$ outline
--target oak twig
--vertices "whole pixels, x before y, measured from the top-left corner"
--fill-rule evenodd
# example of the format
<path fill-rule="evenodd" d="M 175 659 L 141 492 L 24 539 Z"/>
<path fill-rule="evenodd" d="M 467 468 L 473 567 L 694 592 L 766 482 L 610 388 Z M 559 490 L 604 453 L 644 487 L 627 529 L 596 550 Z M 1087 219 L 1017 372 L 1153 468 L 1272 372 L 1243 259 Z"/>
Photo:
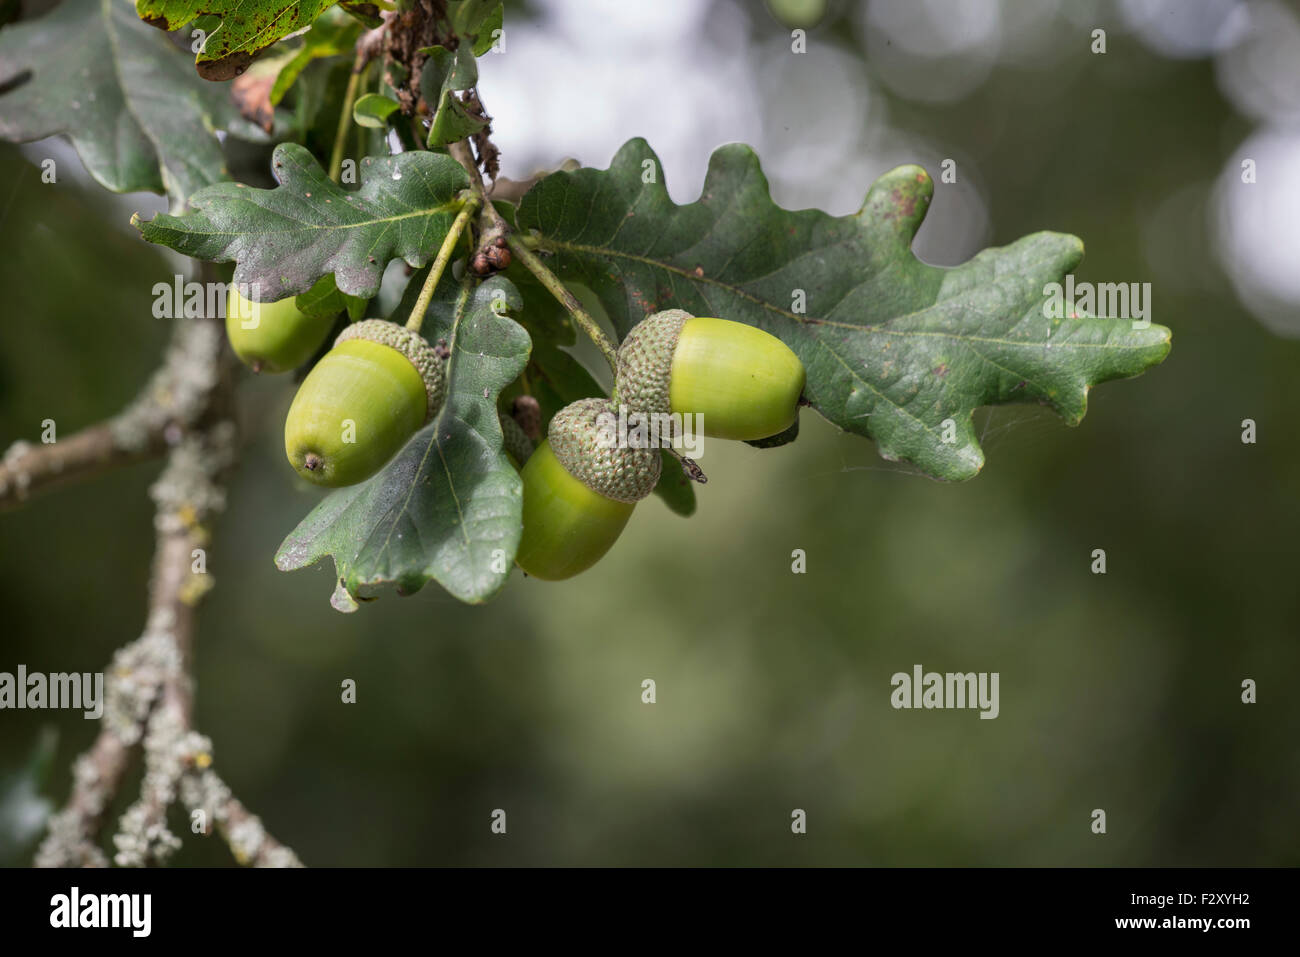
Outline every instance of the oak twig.
<path fill-rule="evenodd" d="M 101 429 L 143 437 L 163 436 L 171 449 L 165 469 L 149 490 L 155 505 L 156 546 L 149 590 L 149 610 L 143 635 L 118 651 L 106 672 L 103 724 L 95 743 L 73 763 L 73 789 L 65 806 L 50 818 L 47 834 L 36 854 L 36 866 L 105 866 L 109 862 L 101 847 L 101 834 L 108 813 L 137 754 L 144 753 L 145 772 L 138 799 L 124 812 L 114 839 L 116 863 L 127 866 L 163 863 L 181 844 L 167 828 L 167 810 L 179 799 L 194 813 L 201 810 L 214 821 L 240 862 L 274 865 L 297 865 L 297 855 L 274 840 L 233 796 L 213 785 L 210 742 L 193 730 L 191 666 L 197 607 L 213 583 L 205 565 L 211 522 L 225 507 L 224 481 L 238 450 L 231 395 L 231 372 L 221 322 L 205 319 L 183 321 L 161 368 L 135 405 Z"/>
<path fill-rule="evenodd" d="M 177 442 L 204 411 L 215 373 L 209 361 L 211 350 L 221 346 L 219 331 L 213 332 L 206 323 L 179 321 L 162 364 L 135 400 L 117 416 L 47 445 L 20 441 L 11 446 L 0 462 L 0 511 L 15 508 L 40 492 L 96 476 L 115 468 L 155 457 Z"/>

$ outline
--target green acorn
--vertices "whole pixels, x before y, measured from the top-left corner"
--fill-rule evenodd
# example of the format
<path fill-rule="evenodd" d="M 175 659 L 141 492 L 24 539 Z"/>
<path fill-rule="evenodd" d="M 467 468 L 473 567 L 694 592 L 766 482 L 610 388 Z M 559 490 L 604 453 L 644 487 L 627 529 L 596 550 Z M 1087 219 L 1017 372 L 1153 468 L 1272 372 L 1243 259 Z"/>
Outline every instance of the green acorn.
<path fill-rule="evenodd" d="M 617 402 L 629 409 L 644 413 L 681 413 L 701 416 L 698 429 L 706 435 L 725 439 L 758 440 L 783 432 L 795 422 L 806 373 L 798 357 L 780 339 L 750 325 L 716 318 L 694 317 L 681 310 L 668 310 L 651 315 L 636 325 L 620 345 L 616 389 Z"/>
<path fill-rule="evenodd" d="M 296 369 L 311 358 L 325 340 L 334 322 L 334 316 L 310 316 L 298 310 L 293 297 L 271 302 L 255 303 L 243 297 L 233 283 L 227 300 L 226 327 L 228 338 L 236 355 L 255 372 L 276 374 Z"/>
<path fill-rule="evenodd" d="M 285 448 L 289 461 L 300 475 L 319 486 L 336 487 L 354 484 L 371 476 L 390 460 L 419 428 L 434 417 L 442 405 L 445 389 L 444 360 L 419 334 L 386 320 L 372 319 L 350 325 L 338 336 L 333 347 L 314 367 L 303 382 L 290 407 L 285 424 Z"/>
<path fill-rule="evenodd" d="M 662 455 L 657 448 L 620 448 L 616 433 L 617 418 L 607 398 L 583 399 L 564 408 L 552 418 L 547 437 L 529 457 L 523 469 L 523 532 L 515 561 L 528 574 L 544 580 L 559 580 L 578 574 L 595 564 L 612 546 L 629 520 L 636 502 L 650 494 L 659 479 Z"/>

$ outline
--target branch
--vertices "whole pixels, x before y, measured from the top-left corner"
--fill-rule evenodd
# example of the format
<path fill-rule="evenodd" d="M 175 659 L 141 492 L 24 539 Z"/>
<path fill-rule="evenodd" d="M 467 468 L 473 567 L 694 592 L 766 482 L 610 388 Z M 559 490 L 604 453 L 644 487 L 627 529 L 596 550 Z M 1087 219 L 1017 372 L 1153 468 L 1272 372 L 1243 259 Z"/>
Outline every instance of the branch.
<path fill-rule="evenodd" d="M 149 491 L 156 505 L 155 525 L 158 539 L 151 581 L 151 618 L 158 636 L 152 670 L 158 675 L 158 694 L 144 734 L 145 773 L 138 800 L 123 814 L 114 843 L 117 847 L 116 864 L 135 867 L 166 861 L 182 844 L 167 828 L 166 811 L 177 799 L 180 779 L 189 761 L 188 755 L 201 746 L 191 731 L 193 695 L 190 673 L 197 605 L 212 586 L 206 570 L 206 547 L 210 538 L 210 523 L 224 507 L 224 480 L 237 455 L 235 422 L 224 416 L 224 389 L 216 394 L 208 424 L 182 441 L 170 455 L 167 467 Z"/>
<path fill-rule="evenodd" d="M 74 788 L 66 806 L 49 820 L 49 832 L 36 855 L 36 866 L 104 866 L 108 863 L 97 842 L 106 814 L 132 761 L 133 752 L 164 683 L 176 645 L 171 633 L 178 627 L 192 628 L 192 619 L 177 614 L 180 590 L 177 581 L 157 572 L 169 550 L 168 539 L 160 527 L 149 613 L 143 635 L 117 652 L 107 671 L 105 710 L 101 731 L 91 748 L 73 764 Z M 95 428 L 115 435 L 114 443 L 134 447 L 160 439 L 181 421 L 198 421 L 210 407 L 221 376 L 221 357 L 224 339 L 219 323 L 211 320 L 184 320 L 177 325 L 163 365 L 134 404 L 111 422 Z M 74 444 L 75 438 L 43 448 L 54 451 Z M 166 472 L 154 488 L 163 484 Z"/>
<path fill-rule="evenodd" d="M 166 469 L 150 491 L 157 508 L 158 545 L 151 588 L 153 609 L 170 624 L 159 664 L 162 677 L 158 702 L 149 718 L 144 742 L 145 772 L 138 799 L 123 815 L 114 841 L 117 851 L 115 862 L 122 866 L 144 866 L 166 862 L 182 843 L 167 827 L 167 811 L 179 798 L 202 834 L 210 834 L 213 820 L 239 863 L 266 866 L 302 866 L 296 855 L 267 834 L 259 819 L 247 811 L 212 770 L 212 741 L 194 730 L 192 664 L 196 606 L 213 585 L 206 569 L 206 547 L 210 539 L 210 523 L 225 505 L 224 481 L 237 456 L 237 437 L 227 390 L 217 390 L 208 424 L 176 447 Z"/>
<path fill-rule="evenodd" d="M 511 251 L 565 308 L 602 353 L 611 368 L 617 371 L 617 348 L 604 333 L 599 324 L 582 306 L 557 276 L 533 253 L 524 239 L 513 233 L 490 200 L 476 161 L 467 142 L 462 140 L 449 145 L 449 153 L 463 166 L 470 177 L 472 191 L 484 200 L 483 215 L 489 222 L 481 232 L 477 250 L 470 259 L 473 264 L 502 238 Z"/>
<path fill-rule="evenodd" d="M 293 850 L 281 843 L 268 833 L 258 817 L 249 812 L 218 775 L 207 766 L 210 757 L 206 751 L 196 753 L 194 766 L 181 781 L 181 801 L 193 814 L 202 811 L 205 819 L 214 822 L 238 863 L 260 867 L 299 867 L 303 865 Z"/>
<path fill-rule="evenodd" d="M 20 441 L 11 446 L 0 463 L 0 512 L 17 507 L 34 495 L 56 487 L 96 476 L 117 467 L 153 458 L 178 441 L 204 411 L 214 384 L 213 348 L 220 349 L 221 339 L 202 322 L 179 319 L 162 365 L 136 399 L 114 418 L 86 429 L 66 439 L 39 445 Z"/>
<path fill-rule="evenodd" d="M 74 763 L 74 786 L 66 806 L 50 819 L 48 833 L 37 853 L 36 866 L 105 866 L 108 862 L 99 844 L 105 817 L 136 754 L 136 745 L 143 742 L 145 770 L 139 797 L 123 815 L 114 841 L 118 865 L 163 863 L 181 844 L 167 827 L 167 811 L 177 799 L 192 796 L 191 777 L 207 782 L 198 794 L 220 793 L 211 771 L 211 743 L 192 729 L 193 692 L 190 668 L 197 605 L 212 586 L 205 562 L 211 522 L 225 507 L 224 480 L 237 455 L 237 436 L 232 403 L 230 359 L 219 320 L 185 320 L 178 328 L 166 361 L 138 402 L 113 424 L 133 423 L 151 434 L 162 421 L 173 446 L 165 469 L 149 490 L 156 507 L 156 547 L 150 585 L 149 612 L 143 636 L 117 652 L 107 672 L 103 726 L 93 746 Z M 295 855 L 266 834 L 260 823 L 227 790 L 211 812 L 240 862 L 282 865 L 299 864 Z M 178 422 L 188 423 L 176 436 L 170 433 Z"/>
<path fill-rule="evenodd" d="M 492 243 L 497 237 L 506 235 L 509 231 L 508 225 L 488 199 L 488 191 L 485 185 L 476 159 L 467 141 L 461 140 L 449 144 L 448 153 L 460 163 L 470 177 L 472 192 L 483 200 L 483 215 L 488 221 L 489 225 L 480 241 L 480 248 L 484 248 Z"/>

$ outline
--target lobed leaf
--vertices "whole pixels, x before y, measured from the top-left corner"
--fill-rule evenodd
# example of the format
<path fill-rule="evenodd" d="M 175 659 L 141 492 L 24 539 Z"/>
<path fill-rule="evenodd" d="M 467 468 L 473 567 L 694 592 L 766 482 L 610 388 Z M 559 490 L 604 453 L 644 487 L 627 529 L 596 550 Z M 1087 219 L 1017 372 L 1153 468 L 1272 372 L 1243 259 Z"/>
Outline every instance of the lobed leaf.
<path fill-rule="evenodd" d="M 202 82 L 164 36 L 141 23 L 128 5 L 112 0 L 94 0 L 90 3 L 64 2 L 39 19 L 6 26 L 0 36 L 0 138 L 21 143 L 63 133 L 68 135 L 88 172 L 101 185 L 114 192 L 148 191 L 169 194 L 176 209 L 198 188 L 226 179 L 227 171 L 215 129 L 226 129 L 248 138 L 261 138 L 255 127 L 240 117 L 227 89 Z"/>
<path fill-rule="evenodd" d="M 364 483 L 332 492 L 286 538 L 275 558 L 280 570 L 293 570 L 333 557 L 339 584 L 333 602 L 341 610 L 352 610 L 381 584 L 394 583 L 402 594 L 414 592 L 433 578 L 462 602 L 483 603 L 502 587 L 510 575 L 521 532 L 522 483 L 503 451 L 496 397 L 526 365 L 530 344 L 526 332 L 507 314 L 521 309 L 520 295 L 508 280 L 496 276 L 471 292 L 469 285 L 456 290 L 445 276 L 426 315 L 427 338 L 448 342 L 447 400 L 435 420 L 418 433 L 384 470 Z M 417 273 L 410 285 L 417 290 L 425 277 Z"/>
<path fill-rule="evenodd" d="M 1043 231 L 986 251 L 954 269 L 935 267 L 917 260 L 910 246 L 933 197 L 933 184 L 923 168 L 904 165 L 874 182 L 858 214 L 837 218 L 816 210 L 787 211 L 774 204 L 754 152 L 742 145 L 727 145 L 713 154 L 700 200 L 680 207 L 668 197 L 658 159 L 642 139 L 621 147 L 609 169 L 559 172 L 543 178 L 523 199 L 517 213 L 520 227 L 537 231 L 541 249 L 561 276 L 593 289 L 622 336 L 644 316 L 669 307 L 746 322 L 780 337 L 799 355 L 807 370 L 805 396 L 820 413 L 842 428 L 874 439 L 883 458 L 908 460 L 935 477 L 952 480 L 971 478 L 985 462 L 973 425 L 973 412 L 982 405 L 1040 401 L 1073 425 L 1083 419 L 1089 388 L 1100 382 L 1138 374 L 1163 360 L 1170 348 L 1170 330 L 1120 319 L 1047 316 L 1046 288 L 1070 272 L 1082 259 L 1083 244 L 1073 236 Z"/>
<path fill-rule="evenodd" d="M 353 116 L 355 122 L 364 127 L 375 129 L 386 129 L 392 114 L 400 109 L 400 103 L 382 94 L 370 93 L 362 96 L 354 103 Z"/>
<path fill-rule="evenodd" d="M 287 142 L 273 152 L 273 170 L 280 185 L 272 189 L 258 189 L 230 182 L 210 186 L 191 197 L 192 212 L 182 216 L 159 215 L 150 221 L 132 220 L 145 238 L 197 259 L 236 263 L 235 282 L 259 283 L 274 298 L 307 292 L 324 274 L 333 273 L 339 291 L 368 300 L 377 293 L 385 266 L 399 256 L 415 268 L 432 259 L 461 205 L 457 196 L 469 184 L 463 168 L 448 156 L 421 151 L 380 158 L 366 157 L 360 163 L 361 188 L 349 191 L 332 182 L 307 149 Z"/>
<path fill-rule="evenodd" d="M 473 53 L 466 44 L 453 52 L 441 47 L 430 48 L 420 78 L 421 94 L 433 112 L 426 144 L 431 148 L 441 148 L 476 133 L 486 125 L 483 120 L 470 114 L 456 93 L 473 89 L 477 82 L 477 68 Z"/>
<path fill-rule="evenodd" d="M 230 80 L 244 72 L 258 53 L 285 37 L 309 26 L 337 0 L 136 0 L 136 10 L 140 19 L 149 24 L 169 32 L 181 29 L 201 17 L 213 17 L 219 25 L 207 35 L 196 57 L 195 68 L 202 78 L 214 81 Z"/>

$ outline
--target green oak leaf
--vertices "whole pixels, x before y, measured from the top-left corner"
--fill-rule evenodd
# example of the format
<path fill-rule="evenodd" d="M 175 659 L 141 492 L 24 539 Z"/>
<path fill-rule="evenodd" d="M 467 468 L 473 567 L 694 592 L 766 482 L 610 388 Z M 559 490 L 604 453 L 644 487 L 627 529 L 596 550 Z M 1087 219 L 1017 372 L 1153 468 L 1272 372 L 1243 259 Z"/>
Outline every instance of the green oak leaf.
<path fill-rule="evenodd" d="M 368 303 L 367 299 L 346 295 L 338 290 L 332 274 L 325 274 L 306 292 L 295 297 L 295 305 L 298 310 L 306 315 L 316 317 L 332 316 L 346 311 L 350 320 L 359 322 L 364 316 Z"/>
<path fill-rule="evenodd" d="M 372 29 L 383 25 L 383 20 L 379 7 L 376 3 L 366 2 L 349 2 L 349 0 L 340 0 L 339 6 L 357 21 Z"/>
<path fill-rule="evenodd" d="M 160 214 L 150 221 L 132 220 L 145 238 L 196 259 L 236 263 L 235 282 L 261 283 L 272 299 L 307 292 L 321 276 L 332 272 L 340 292 L 368 299 L 377 293 L 385 266 L 398 256 L 416 268 L 432 259 L 461 205 L 456 195 L 469 184 L 463 168 L 448 156 L 417 150 L 383 158 L 366 157 L 359 163 L 361 184 L 358 190 L 346 190 L 332 182 L 307 148 L 287 142 L 274 149 L 272 167 L 280 186 L 263 190 L 228 181 L 207 187 L 190 198 L 193 211 L 182 216 Z"/>
<path fill-rule="evenodd" d="M 201 17 L 211 17 L 218 21 L 217 27 L 208 33 L 196 58 L 195 67 L 201 78 L 214 81 L 230 80 L 244 72 L 256 54 L 283 38 L 311 25 L 324 11 L 333 6 L 336 0 L 136 0 L 136 11 L 141 20 L 168 32 L 180 29 Z"/>
<path fill-rule="evenodd" d="M 425 335 L 432 341 L 445 340 L 450 350 L 447 368 L 447 400 L 437 417 L 414 437 L 384 470 L 362 484 L 331 492 L 283 542 L 275 559 L 280 570 L 301 569 L 332 555 L 340 585 L 332 602 L 341 610 L 354 610 L 357 601 L 372 597 L 377 585 L 393 582 L 402 594 L 413 593 L 433 578 L 462 602 L 481 603 L 496 593 L 508 579 L 521 532 L 522 481 L 502 450 L 502 436 L 497 415 L 497 394 L 519 375 L 528 359 L 530 344 L 525 330 L 506 314 L 519 311 L 522 303 L 512 284 L 501 276 L 489 280 L 472 290 L 468 284 L 458 289 L 444 275 L 425 319 Z M 425 276 L 418 272 L 409 285 L 418 290 Z M 405 302 L 395 318 L 406 316 Z"/>
<path fill-rule="evenodd" d="M 451 0 L 448 5 L 448 17 L 452 31 L 459 37 L 470 41 L 471 50 L 475 56 L 482 56 L 491 48 L 494 41 L 493 31 L 502 29 L 504 14 L 502 0 Z"/>
<path fill-rule="evenodd" d="M 193 191 L 227 177 L 222 148 L 213 130 L 227 129 L 245 138 L 262 139 L 262 134 L 239 116 L 226 88 L 202 82 L 164 36 L 142 24 L 127 4 L 110 0 L 81 3 L 68 1 L 38 19 L 7 26 L 0 34 L 0 98 L 0 138 L 21 143 L 63 133 L 69 136 L 90 176 L 113 192 L 149 191 L 168 194 L 177 209 Z"/>
<path fill-rule="evenodd" d="M 354 104 L 353 113 L 354 121 L 360 125 L 368 128 L 383 129 L 387 127 L 389 118 L 393 113 L 400 109 L 400 103 L 382 94 L 370 93 L 359 98 Z"/>
<path fill-rule="evenodd" d="M 700 200 L 680 207 L 667 196 L 658 158 L 640 138 L 621 147 L 608 171 L 585 169 L 548 175 L 524 197 L 517 212 L 520 227 L 537 231 L 540 250 L 562 277 L 587 284 L 599 297 L 621 336 L 644 316 L 668 307 L 750 323 L 779 337 L 799 355 L 807 370 L 805 396 L 822 415 L 841 428 L 873 438 L 884 459 L 909 461 L 931 475 L 948 481 L 970 478 L 985 462 L 972 422 L 979 406 L 1012 402 L 1042 402 L 1074 426 L 1084 417 L 1088 389 L 1100 382 L 1139 374 L 1168 355 L 1171 333 L 1160 325 L 1136 328 L 1130 320 L 1045 316 L 1048 284 L 1061 281 L 1083 257 L 1083 243 L 1071 236 L 1043 231 L 980 253 L 955 269 L 927 265 L 913 255 L 910 244 L 932 200 L 933 182 L 919 166 L 901 166 L 874 182 L 858 214 L 837 218 L 816 210 L 786 211 L 773 204 L 755 153 L 743 145 L 726 145 L 713 154 Z"/>
<path fill-rule="evenodd" d="M 426 144 L 431 148 L 440 148 L 478 132 L 486 125 L 482 119 L 470 115 L 455 93 L 473 89 L 477 82 L 477 68 L 473 52 L 465 45 L 453 52 L 441 47 L 432 47 L 425 51 L 428 55 L 422 70 L 420 81 L 421 94 L 433 112 Z"/>

